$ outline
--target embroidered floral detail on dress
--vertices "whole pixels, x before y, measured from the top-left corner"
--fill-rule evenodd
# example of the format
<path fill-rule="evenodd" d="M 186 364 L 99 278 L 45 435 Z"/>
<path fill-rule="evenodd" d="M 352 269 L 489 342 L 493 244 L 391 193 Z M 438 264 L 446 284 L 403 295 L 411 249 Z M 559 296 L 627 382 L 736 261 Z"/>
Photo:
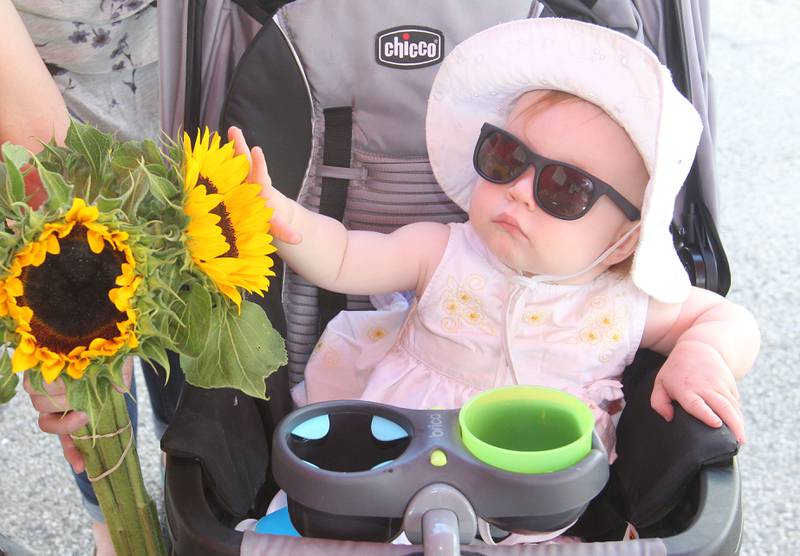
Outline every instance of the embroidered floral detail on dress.
<path fill-rule="evenodd" d="M 388 332 L 385 327 L 379 326 L 374 326 L 369 329 L 367 333 L 368 337 L 371 342 L 377 342 L 381 340 L 387 336 Z"/>
<path fill-rule="evenodd" d="M 580 333 L 580 338 L 582 342 L 590 344 L 595 344 L 601 341 L 602 337 L 601 333 L 597 330 L 592 328 L 584 328 Z"/>
<path fill-rule="evenodd" d="M 537 326 L 542 324 L 546 321 L 547 317 L 547 313 L 543 311 L 539 310 L 528 310 L 523 313 L 522 318 L 523 322 L 528 325 L 533 326 Z"/>
<path fill-rule="evenodd" d="M 310 356 L 320 361 L 324 367 L 331 368 L 335 367 L 341 362 L 341 357 L 339 353 L 330 342 L 327 342 L 323 340 L 319 340 L 316 344 Z"/>
<path fill-rule="evenodd" d="M 341 361 L 341 356 L 337 351 L 332 348 L 327 348 L 321 355 L 322 361 L 324 366 L 330 368 L 334 368 L 338 367 Z"/>
<path fill-rule="evenodd" d="M 628 305 L 610 303 L 607 295 L 599 295 L 590 299 L 588 303 L 588 313 L 581 321 L 577 340 L 569 343 L 582 343 L 596 346 L 598 360 L 604 364 L 611 360 L 616 350 L 625 340 L 625 335 L 623 331 L 627 329 L 630 315 Z"/>
<path fill-rule="evenodd" d="M 478 294 L 485 286 L 486 278 L 476 273 L 468 277 L 463 284 L 459 284 L 455 278 L 449 276 L 442 297 L 441 306 L 446 316 L 442 319 L 441 326 L 447 332 L 457 332 L 467 329 L 478 331 L 490 335 L 496 335 L 495 330 L 487 318 L 482 301 Z"/>

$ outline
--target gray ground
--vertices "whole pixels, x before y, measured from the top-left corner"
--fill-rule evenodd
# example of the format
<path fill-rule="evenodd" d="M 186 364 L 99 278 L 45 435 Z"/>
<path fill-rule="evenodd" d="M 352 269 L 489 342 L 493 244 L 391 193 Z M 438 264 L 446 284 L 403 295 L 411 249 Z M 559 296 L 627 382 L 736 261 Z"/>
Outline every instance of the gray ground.
<path fill-rule="evenodd" d="M 759 320 L 763 335 L 762 353 L 752 373 L 740 383 L 748 427 L 749 444 L 741 452 L 746 529 L 743 555 L 785 555 L 798 553 L 800 511 L 797 500 L 800 471 L 796 416 L 800 405 L 800 337 L 797 312 L 800 300 L 791 277 L 800 267 L 800 219 L 796 208 L 800 203 L 800 137 L 800 113 L 797 96 L 800 91 L 800 52 L 795 42 L 800 24 L 800 4 L 789 0 L 755 1 L 713 1 L 710 66 L 717 86 L 717 157 L 721 233 L 731 262 L 734 280 L 730 298 L 750 308 Z M 26 395 L 19 395 L 0 415 L 0 531 L 37 553 L 49 555 L 90 554 L 90 529 L 56 440 L 39 432 Z M 162 506 L 157 444 L 152 431 L 147 393 L 140 376 L 140 455 L 149 492 Z"/>

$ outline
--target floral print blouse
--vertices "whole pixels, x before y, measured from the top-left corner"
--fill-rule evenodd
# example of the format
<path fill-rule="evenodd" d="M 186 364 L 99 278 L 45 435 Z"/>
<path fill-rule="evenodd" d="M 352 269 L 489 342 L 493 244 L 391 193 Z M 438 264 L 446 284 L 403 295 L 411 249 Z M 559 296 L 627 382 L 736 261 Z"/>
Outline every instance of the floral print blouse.
<path fill-rule="evenodd" d="M 43 60 L 60 89 L 72 116 L 109 132 L 115 131 L 121 140 L 156 137 L 160 127 L 158 107 L 158 49 L 156 3 L 143 0 L 12 0 Z"/>

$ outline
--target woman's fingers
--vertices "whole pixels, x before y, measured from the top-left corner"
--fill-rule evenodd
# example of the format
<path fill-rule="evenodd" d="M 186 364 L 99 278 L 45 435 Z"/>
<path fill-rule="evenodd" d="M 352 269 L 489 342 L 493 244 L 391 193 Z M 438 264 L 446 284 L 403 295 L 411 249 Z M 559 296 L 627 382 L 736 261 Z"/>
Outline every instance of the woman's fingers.
<path fill-rule="evenodd" d="M 85 462 L 82 455 L 78 450 L 74 443 L 73 439 L 68 435 L 59 435 L 59 439 L 61 443 L 64 456 L 67 461 L 76 473 L 82 473 L 85 469 Z"/>
<path fill-rule="evenodd" d="M 42 381 L 43 388 L 46 393 L 52 396 L 57 396 L 65 394 L 66 389 L 62 379 L 59 378 L 49 384 Z M 26 371 L 23 377 L 23 387 L 26 392 L 31 395 L 42 395 L 42 393 L 34 389 L 30 380 L 30 373 Z"/>
<path fill-rule="evenodd" d="M 41 414 L 38 421 L 40 429 L 44 432 L 59 435 L 65 435 L 72 434 L 80 428 L 88 424 L 89 420 L 87 415 L 82 412 L 71 411 L 64 413 L 45 413 Z"/>
<path fill-rule="evenodd" d="M 66 390 L 63 380 L 60 377 L 51 383 L 42 382 L 43 392 L 34 389 L 30 377 L 30 372 L 26 371 L 23 378 L 23 389 L 29 394 L 32 405 L 36 411 L 43 414 L 48 413 L 57 413 L 61 414 L 71 409 L 67 399 Z"/>

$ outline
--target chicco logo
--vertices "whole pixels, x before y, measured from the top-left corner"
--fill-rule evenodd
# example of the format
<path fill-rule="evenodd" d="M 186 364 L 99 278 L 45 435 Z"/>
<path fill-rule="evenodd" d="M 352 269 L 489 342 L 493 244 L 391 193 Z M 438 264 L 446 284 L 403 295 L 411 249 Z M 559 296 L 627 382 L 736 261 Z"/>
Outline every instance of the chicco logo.
<path fill-rule="evenodd" d="M 416 26 L 403 26 L 385 30 L 376 34 L 376 61 L 384 66 L 400 69 L 413 69 L 431 66 L 442 61 L 444 49 L 444 37 L 442 32 L 431 28 Z"/>

